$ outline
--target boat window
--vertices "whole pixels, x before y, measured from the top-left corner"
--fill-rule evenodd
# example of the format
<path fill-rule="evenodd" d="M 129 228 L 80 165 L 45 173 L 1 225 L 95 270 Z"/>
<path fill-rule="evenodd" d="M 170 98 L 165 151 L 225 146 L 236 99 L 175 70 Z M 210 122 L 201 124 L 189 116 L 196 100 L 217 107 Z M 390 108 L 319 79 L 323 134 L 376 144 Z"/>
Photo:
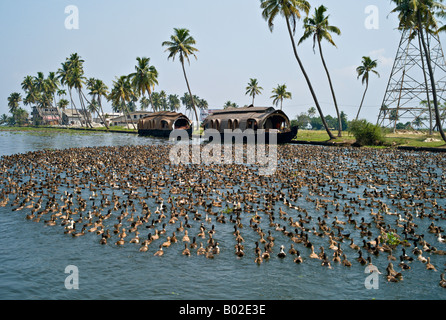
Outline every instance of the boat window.
<path fill-rule="evenodd" d="M 235 129 L 239 128 L 239 123 L 237 119 L 235 119 L 233 123 L 233 128 Z"/>
<path fill-rule="evenodd" d="M 188 129 L 189 127 L 189 123 L 186 119 L 182 118 L 181 118 L 177 120 L 176 120 L 174 124 L 174 128 L 177 129 Z"/>
<path fill-rule="evenodd" d="M 252 129 L 257 130 L 257 121 L 253 119 L 248 119 L 247 122 L 247 129 Z"/>
<path fill-rule="evenodd" d="M 282 130 L 288 128 L 288 122 L 284 117 L 277 115 L 275 115 L 270 117 L 265 121 L 264 125 L 264 129 L 268 130 L 269 129 L 273 129 Z"/>
<path fill-rule="evenodd" d="M 162 120 L 161 123 L 161 128 L 163 129 L 167 129 L 168 127 L 168 122 L 166 120 Z"/>
<path fill-rule="evenodd" d="M 233 127 L 233 123 L 231 119 L 229 119 L 228 122 L 227 128 L 230 129 L 235 129 Z"/>

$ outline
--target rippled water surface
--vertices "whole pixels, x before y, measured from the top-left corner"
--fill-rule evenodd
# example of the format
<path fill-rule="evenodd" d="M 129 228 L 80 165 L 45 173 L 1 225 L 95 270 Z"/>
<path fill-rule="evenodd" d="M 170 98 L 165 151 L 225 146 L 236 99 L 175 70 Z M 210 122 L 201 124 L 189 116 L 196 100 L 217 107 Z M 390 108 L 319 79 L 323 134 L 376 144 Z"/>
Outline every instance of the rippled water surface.
<path fill-rule="evenodd" d="M 246 256 L 238 259 L 234 254 L 233 224 L 219 224 L 217 236 L 222 252 L 213 259 L 194 255 L 187 257 L 181 255 L 183 244 L 175 244 L 160 258 L 152 256 L 156 249 L 152 247 L 147 253 L 138 252 L 138 246 L 126 245 L 119 247 L 113 244 L 102 246 L 98 244 L 98 236 L 92 232 L 78 238 L 67 236 L 60 227 L 51 227 L 25 219 L 25 212 L 12 212 L 10 204 L 0 208 L 0 299 L 446 299 L 446 290 L 438 285 L 446 261 L 445 256 L 432 255 L 432 262 L 437 266 L 438 272 L 428 271 L 423 264 L 413 262 L 411 270 L 404 271 L 404 280 L 398 283 L 388 283 L 385 278 L 386 253 L 373 261 L 383 274 L 379 278 L 379 289 L 365 289 L 364 282 L 368 274 L 364 273 L 365 268 L 355 261 L 357 255 L 345 242 L 344 249 L 353 266 L 349 269 L 336 264 L 332 269 L 321 267 L 319 260 L 308 259 L 309 249 L 300 247 L 301 253 L 305 260 L 301 265 L 295 264 L 289 256 L 281 261 L 274 255 L 269 261 L 257 266 L 254 262 L 254 243 L 259 238 L 248 231 L 244 231 Z M 0 132 L 0 156 L 47 149 L 59 149 L 89 146 L 113 146 L 162 144 L 168 141 L 128 134 L 108 133 L 89 134 Z M 79 290 L 67 290 L 64 284 L 67 274 L 64 269 L 70 265 L 76 266 L 79 271 Z M 435 244 L 438 249 L 446 250 L 446 245 L 437 243 L 434 236 L 426 233 L 426 240 Z M 284 235 L 276 234 L 276 246 L 289 241 Z M 431 221 L 425 218 L 417 227 L 426 229 Z M 307 208 L 312 215 L 314 208 L 302 199 L 301 206 Z M 167 235 L 175 231 L 176 226 L 167 226 Z M 445 199 L 438 199 L 438 205 L 445 207 Z M 314 243 L 317 250 L 326 240 Z M 437 224 L 445 227 L 445 220 L 438 220 Z M 249 221 L 245 220 L 245 228 L 249 229 Z M 440 176 L 443 168 L 438 168 Z M 200 222 L 192 221 L 196 226 Z"/>

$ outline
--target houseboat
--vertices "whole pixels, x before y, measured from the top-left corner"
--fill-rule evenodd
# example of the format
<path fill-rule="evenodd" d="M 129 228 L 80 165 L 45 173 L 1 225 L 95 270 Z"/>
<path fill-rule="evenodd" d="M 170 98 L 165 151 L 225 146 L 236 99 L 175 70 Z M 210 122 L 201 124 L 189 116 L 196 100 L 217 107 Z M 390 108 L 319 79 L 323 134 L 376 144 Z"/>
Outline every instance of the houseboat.
<path fill-rule="evenodd" d="M 230 129 L 232 130 L 239 129 L 243 132 L 247 129 L 253 129 L 255 133 L 259 129 L 265 129 L 266 141 L 268 141 L 268 134 L 271 129 L 277 129 L 277 143 L 286 143 L 291 141 L 297 134 L 298 129 L 297 126 L 291 127 L 289 118 L 287 116 L 282 110 L 276 110 L 272 107 L 255 107 L 251 104 L 250 106 L 239 108 L 229 108 L 217 111 L 215 111 L 204 120 L 203 125 L 204 129 L 215 129 L 223 135 L 225 129 Z"/>
<path fill-rule="evenodd" d="M 143 118 L 139 119 L 137 127 L 139 135 L 145 135 L 159 137 L 169 137 L 172 130 L 177 129 L 183 129 L 187 131 L 190 137 L 192 133 L 192 125 L 190 120 L 186 116 L 181 113 L 174 112 L 168 111 L 160 111 L 151 113 Z"/>

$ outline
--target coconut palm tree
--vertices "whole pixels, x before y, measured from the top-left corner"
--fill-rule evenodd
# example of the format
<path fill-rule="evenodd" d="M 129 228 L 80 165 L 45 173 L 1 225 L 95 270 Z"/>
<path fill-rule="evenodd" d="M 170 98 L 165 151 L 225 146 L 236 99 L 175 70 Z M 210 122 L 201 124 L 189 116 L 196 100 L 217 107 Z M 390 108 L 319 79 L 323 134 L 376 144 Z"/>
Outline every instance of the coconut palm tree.
<path fill-rule="evenodd" d="M 15 113 L 19 107 L 19 105 L 22 100 L 20 93 L 14 92 L 10 94 L 11 95 L 7 98 L 8 102 L 9 112 L 14 116 Z"/>
<path fill-rule="evenodd" d="M 153 103 L 151 95 L 155 85 L 158 85 L 158 72 L 155 67 L 150 65 L 150 58 L 144 57 L 136 57 L 137 63 L 135 67 L 135 72 L 129 75 L 133 87 L 135 92 L 137 92 L 142 97 L 146 91 L 153 109 Z"/>
<path fill-rule="evenodd" d="M 83 75 L 82 64 L 83 60 L 80 59 L 77 54 L 72 54 L 70 58 L 67 58 L 65 62 L 61 64 L 63 66 L 57 70 L 57 74 L 61 84 L 67 86 L 71 104 L 73 109 L 80 115 L 81 123 L 82 128 L 86 122 L 86 114 L 79 112 L 73 99 L 72 93 L 72 89 L 81 85 L 77 82 L 83 82 L 82 73 Z"/>
<path fill-rule="evenodd" d="M 261 94 L 261 90 L 263 90 L 263 88 L 259 86 L 258 81 L 257 79 L 251 78 L 250 77 L 250 81 L 248 83 L 247 87 L 245 88 L 246 92 L 245 94 L 251 96 L 252 96 L 252 104 L 254 107 L 254 102 L 255 96 Z"/>
<path fill-rule="evenodd" d="M 285 99 L 290 99 L 293 97 L 292 96 L 291 92 L 288 92 L 285 84 L 281 85 L 278 85 L 276 89 L 275 87 L 272 91 L 273 95 L 269 98 L 272 98 L 273 100 L 273 105 L 274 103 L 277 107 L 280 101 L 280 110 L 282 110 L 282 106 L 284 98 Z"/>
<path fill-rule="evenodd" d="M 147 110 L 148 106 L 152 104 L 151 103 L 149 99 L 150 98 L 148 98 L 144 96 L 142 98 L 141 96 L 140 103 L 140 109 L 144 111 L 145 110 Z"/>
<path fill-rule="evenodd" d="M 441 118 L 437 96 L 435 79 L 432 65 L 430 57 L 430 51 L 426 42 L 425 35 L 438 33 L 439 30 L 442 31 L 446 28 L 439 28 L 435 16 L 445 17 L 446 13 L 446 6 L 439 1 L 429 0 L 392 0 L 396 3 L 396 7 L 390 12 L 397 13 L 400 20 L 399 29 L 409 29 L 411 28 L 419 32 L 419 36 L 426 61 L 430 80 L 437 127 L 443 140 L 446 141 L 446 136 L 441 124 Z"/>
<path fill-rule="evenodd" d="M 174 34 L 170 37 L 170 41 L 163 41 L 162 46 L 168 47 L 165 51 L 169 51 L 168 59 L 172 58 L 173 61 L 178 54 L 180 60 L 184 76 L 191 100 L 197 123 L 197 130 L 199 125 L 199 120 L 193 97 L 187 77 L 184 65 L 185 60 L 190 64 L 189 56 L 193 56 L 197 59 L 195 52 L 199 51 L 194 46 L 196 43 L 195 39 L 190 35 L 190 30 L 183 28 L 174 28 Z"/>
<path fill-rule="evenodd" d="M 58 108 L 64 111 L 65 111 L 66 107 L 71 103 L 67 100 L 62 98 L 63 99 L 59 99 L 59 100 L 57 104 L 58 104 Z"/>
<path fill-rule="evenodd" d="M 169 96 L 167 97 L 169 109 L 174 112 L 179 110 L 181 105 L 180 104 L 180 100 L 178 95 L 176 94 L 169 94 Z"/>
<path fill-rule="evenodd" d="M 237 108 L 239 107 L 238 104 L 237 104 L 234 102 L 232 102 L 228 100 L 228 102 L 227 100 L 223 106 L 223 109 L 232 108 Z"/>
<path fill-rule="evenodd" d="M 275 18 L 280 15 L 284 17 L 286 22 L 287 28 L 291 42 L 294 55 L 303 74 L 311 94 L 321 118 L 321 120 L 330 139 L 335 139 L 334 135 L 331 132 L 325 119 L 321 108 L 308 75 L 298 54 L 294 38 L 296 23 L 301 17 L 301 11 L 308 15 L 310 8 L 309 2 L 302 0 L 261 0 L 261 9 L 263 9 L 262 14 L 263 18 L 267 21 L 270 31 L 273 32 Z"/>
<path fill-rule="evenodd" d="M 379 73 L 375 70 L 374 70 L 377 66 L 378 65 L 377 60 L 373 60 L 369 57 L 367 56 L 363 56 L 362 61 L 362 65 L 361 65 L 356 68 L 357 76 L 358 80 L 362 75 L 362 84 L 366 83 L 366 85 L 360 105 L 358 111 L 356 118 L 357 121 L 361 110 L 364 100 L 368 87 L 369 83 L 369 78 L 370 72 L 374 73 L 375 74 L 379 77 Z"/>
<path fill-rule="evenodd" d="M 308 38 L 313 37 L 313 52 L 317 42 L 320 55 L 328 80 L 334 104 L 338 119 L 338 137 L 342 137 L 342 127 L 340 114 L 335 93 L 330 75 L 323 55 L 321 43 L 323 39 L 327 40 L 329 43 L 336 47 L 336 45 L 333 40 L 331 33 L 334 33 L 340 36 L 341 32 L 338 27 L 329 25 L 328 19 L 329 15 L 325 16 L 327 9 L 324 5 L 319 6 L 321 7 L 315 8 L 315 14 L 311 17 L 306 17 L 303 21 L 305 30 L 304 34 L 299 41 L 299 45 Z"/>
<path fill-rule="evenodd" d="M 97 112 L 102 122 L 103 122 L 107 129 L 109 129 L 108 124 L 106 123 L 103 109 L 101 99 L 103 97 L 107 98 L 108 92 L 108 88 L 102 80 L 93 78 L 90 78 L 87 82 L 87 87 L 89 91 L 89 95 L 93 96 L 92 97 L 92 103 L 96 102 L 95 106 L 97 107 Z"/>
<path fill-rule="evenodd" d="M 110 93 L 107 98 L 111 101 L 114 106 L 120 106 L 119 110 L 120 109 L 123 111 L 127 126 L 128 128 L 128 118 L 130 118 L 130 113 L 128 109 L 127 104 L 132 100 L 135 95 L 129 78 L 126 76 L 122 76 L 113 81 L 113 87 Z M 131 121 L 134 129 L 136 129 L 135 124 Z"/>

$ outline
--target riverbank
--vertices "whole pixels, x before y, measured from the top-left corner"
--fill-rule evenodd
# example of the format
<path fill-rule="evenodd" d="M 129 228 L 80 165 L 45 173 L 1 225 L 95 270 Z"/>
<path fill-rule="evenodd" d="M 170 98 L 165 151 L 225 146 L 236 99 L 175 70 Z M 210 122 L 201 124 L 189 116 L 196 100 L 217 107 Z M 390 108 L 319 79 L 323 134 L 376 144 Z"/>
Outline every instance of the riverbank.
<path fill-rule="evenodd" d="M 405 150 L 441 152 L 446 152 L 446 145 L 438 133 L 429 136 L 427 132 L 419 131 L 398 130 L 394 133 L 388 133 L 385 138 L 385 146 L 369 146 L 373 148 L 395 148 Z M 343 136 L 330 141 L 328 134 L 323 130 L 299 130 L 298 135 L 290 142 L 293 144 L 305 144 L 331 146 L 353 146 L 355 142 L 355 137 L 347 132 L 343 132 Z M 37 126 L 19 127 L 14 127 L 0 126 L 0 131 L 13 131 L 36 132 L 48 131 L 55 132 L 66 132 L 85 133 L 104 132 L 119 133 L 136 134 L 139 132 L 134 129 L 129 129 L 119 126 L 115 126 L 108 129 L 104 127 L 92 128 L 70 127 Z"/>
<path fill-rule="evenodd" d="M 398 130 L 394 133 L 388 133 L 385 137 L 385 145 L 377 147 L 375 146 L 372 148 L 395 148 L 408 150 L 433 151 L 446 152 L 446 145 L 438 133 L 429 136 L 427 132 L 418 131 Z M 333 140 L 330 139 L 325 130 L 300 130 L 293 142 L 299 144 L 307 144 L 333 146 L 350 146 L 355 144 L 355 137 L 347 132 L 343 132 L 343 136 Z"/>

